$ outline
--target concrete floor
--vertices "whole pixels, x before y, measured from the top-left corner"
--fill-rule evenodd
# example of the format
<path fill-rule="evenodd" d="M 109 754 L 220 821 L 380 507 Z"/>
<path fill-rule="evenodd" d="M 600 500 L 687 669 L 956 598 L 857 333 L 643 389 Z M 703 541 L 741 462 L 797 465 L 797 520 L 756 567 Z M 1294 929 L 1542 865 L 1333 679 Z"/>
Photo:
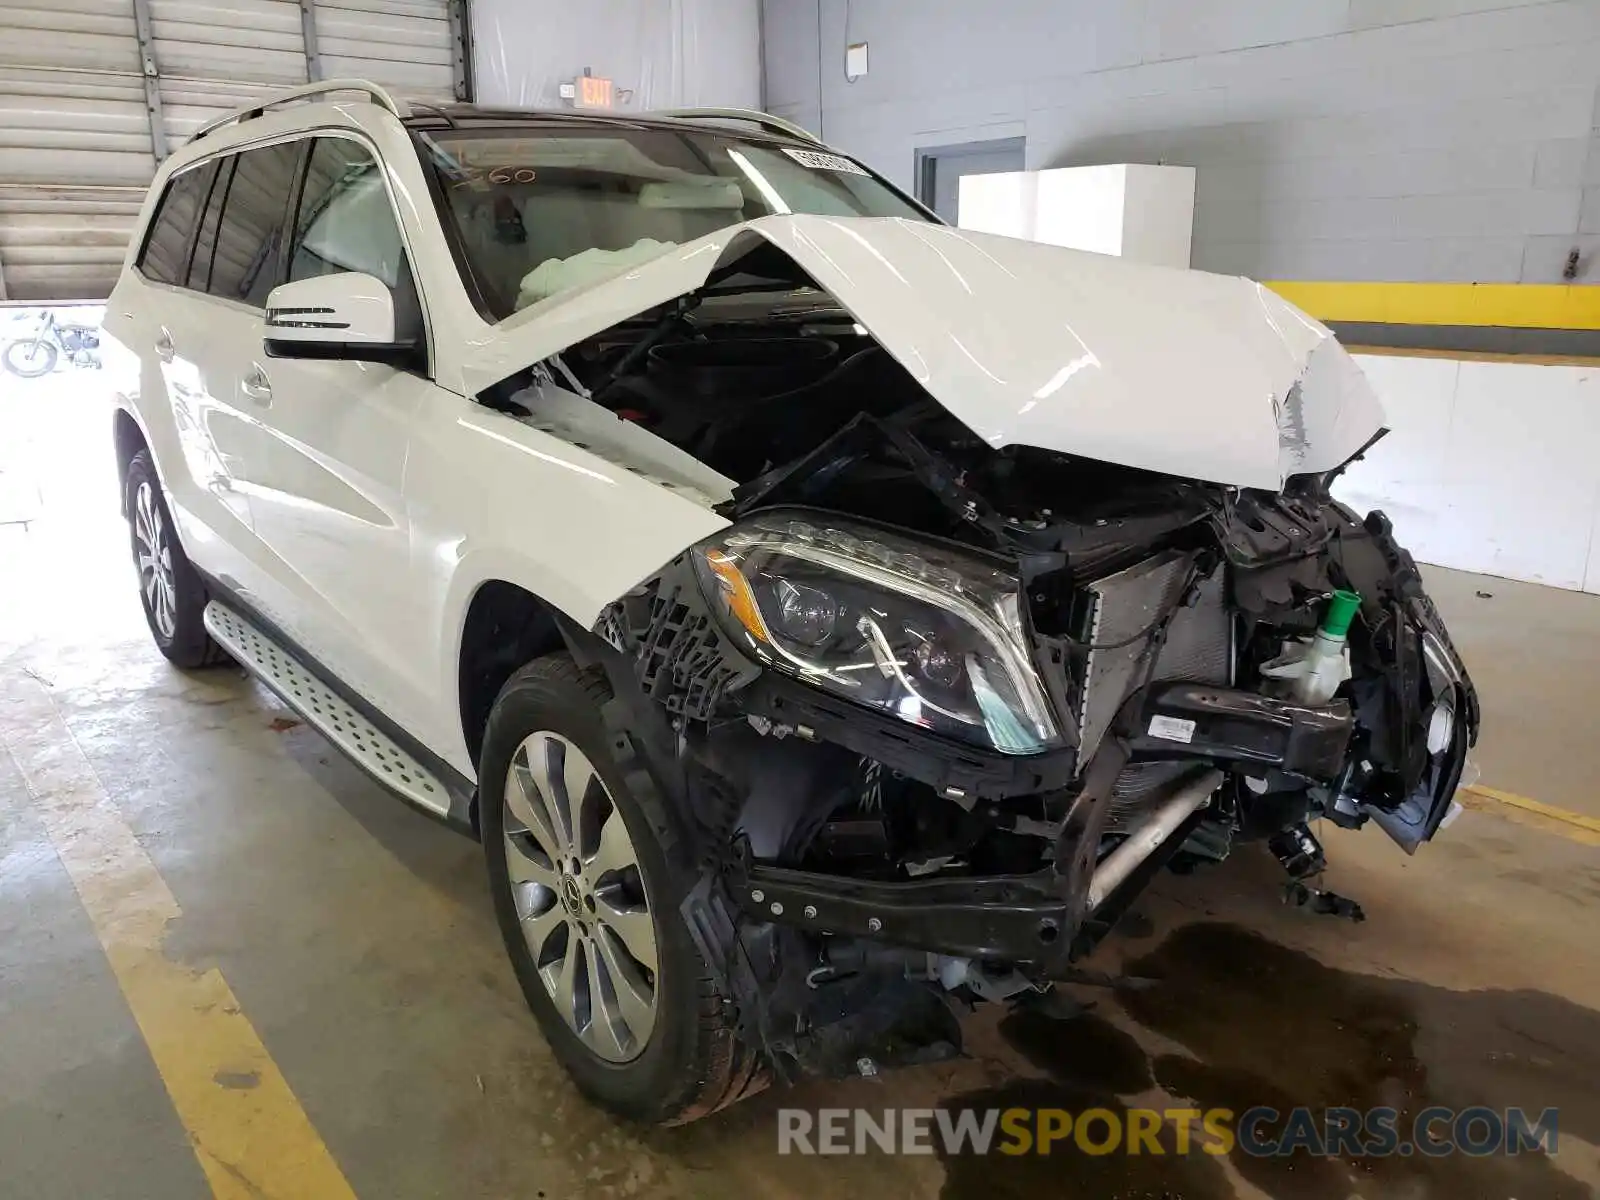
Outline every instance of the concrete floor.
<path fill-rule="evenodd" d="M 1070 1024 L 974 1018 L 967 1060 L 864 1081 L 771 1092 L 692 1128 L 643 1132 L 613 1122 L 576 1097 L 527 1016 L 497 939 L 477 847 L 391 800 L 235 669 L 184 676 L 155 654 L 142 627 L 107 475 L 104 412 L 59 377 L 0 442 L 41 476 L 46 517 L 27 534 L 0 529 L 0 737 L 30 763 L 85 760 L 106 799 L 98 818 L 127 827 L 182 913 L 165 924 L 159 954 L 196 977 L 215 968 L 352 1191 L 387 1200 L 434 1197 L 1018 1196 L 1557 1197 L 1594 1195 L 1600 1186 L 1600 832 L 1489 800 L 1472 809 L 1414 859 L 1376 832 L 1329 832 L 1330 886 L 1361 901 L 1369 919 L 1360 926 L 1283 907 L 1277 868 L 1252 848 L 1198 877 L 1161 879 L 1141 909 L 1148 922 L 1101 955 L 1163 983 L 1122 998 L 1083 991 L 1093 1014 Z M 149 997 L 131 1002 L 121 939 L 84 895 L 112 859 L 62 834 L 73 816 L 31 794 L 13 757 L 0 752 L 0 1196 L 52 1198 L 275 1195 L 246 1178 L 230 1191 L 202 1172 L 195 1114 L 259 1083 L 259 1072 L 218 1073 L 211 1097 L 162 1074 Z M 1329 1163 L 1231 1158 L 780 1158 L 774 1113 L 779 1106 L 1104 1105 L 1115 1110 L 1167 1094 L 1230 1107 L 1384 1103 L 1560 1107 L 1560 1156 L 1551 1160 L 1385 1159 L 1351 1180 Z M 1485 787 L 1597 816 L 1600 599 L 1429 570 L 1430 582 L 1484 693 L 1487 733 L 1479 756 Z"/>

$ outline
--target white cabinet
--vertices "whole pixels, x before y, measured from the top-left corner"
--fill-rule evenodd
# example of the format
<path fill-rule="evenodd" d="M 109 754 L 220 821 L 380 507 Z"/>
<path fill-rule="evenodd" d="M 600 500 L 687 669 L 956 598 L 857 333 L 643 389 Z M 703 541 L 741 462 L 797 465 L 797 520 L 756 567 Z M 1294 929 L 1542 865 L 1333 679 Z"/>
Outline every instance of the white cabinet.
<path fill-rule="evenodd" d="M 1129 258 L 1144 263 L 1187 268 L 1190 264 L 1195 178 L 1194 167 L 1115 164 L 965 176 L 960 180 L 960 227 Z"/>

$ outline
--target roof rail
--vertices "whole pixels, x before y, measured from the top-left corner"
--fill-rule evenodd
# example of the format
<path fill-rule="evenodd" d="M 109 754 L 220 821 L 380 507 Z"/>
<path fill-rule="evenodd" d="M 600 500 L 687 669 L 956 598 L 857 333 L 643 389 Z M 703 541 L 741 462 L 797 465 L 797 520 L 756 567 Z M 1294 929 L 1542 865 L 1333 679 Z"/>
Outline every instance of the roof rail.
<path fill-rule="evenodd" d="M 331 93 L 346 92 L 361 93 L 370 101 L 401 118 L 408 115 L 408 107 L 394 98 L 386 89 L 369 81 L 354 79 L 337 79 L 310 83 L 279 91 L 257 103 L 244 106 L 204 124 L 192 134 L 189 141 L 195 141 L 221 128 L 259 117 L 269 110 L 288 104 L 305 101 Z"/>
<path fill-rule="evenodd" d="M 818 145 L 823 145 L 817 136 L 795 123 L 762 111 L 742 108 L 697 107 L 691 108 L 662 110 L 652 115 L 678 119 L 719 121 L 741 121 L 754 124 L 764 129 L 797 138 Z"/>

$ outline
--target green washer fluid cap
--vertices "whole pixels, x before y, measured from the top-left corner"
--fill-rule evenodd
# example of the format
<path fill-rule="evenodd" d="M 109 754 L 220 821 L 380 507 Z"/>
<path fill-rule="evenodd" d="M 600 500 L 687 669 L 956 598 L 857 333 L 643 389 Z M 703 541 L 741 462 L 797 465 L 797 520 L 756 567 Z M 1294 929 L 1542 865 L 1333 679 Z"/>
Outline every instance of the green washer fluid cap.
<path fill-rule="evenodd" d="M 1335 590 L 1333 594 L 1322 625 L 1321 632 L 1330 637 L 1342 638 L 1346 636 L 1353 617 L 1360 607 L 1361 599 L 1359 593 L 1343 590 Z"/>

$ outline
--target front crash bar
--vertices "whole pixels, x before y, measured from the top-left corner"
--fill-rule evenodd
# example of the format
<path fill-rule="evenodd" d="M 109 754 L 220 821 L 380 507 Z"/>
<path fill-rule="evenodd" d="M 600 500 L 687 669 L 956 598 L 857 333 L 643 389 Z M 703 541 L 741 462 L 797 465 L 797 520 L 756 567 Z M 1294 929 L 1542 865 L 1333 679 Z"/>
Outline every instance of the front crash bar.
<path fill-rule="evenodd" d="M 1014 962 L 1061 970 L 1072 960 L 1079 927 L 1070 914 L 1077 908 L 1091 918 L 1141 866 L 1164 863 L 1187 837 L 1195 818 L 1223 781 L 1222 771 L 1210 770 L 1179 788 L 1098 865 L 1089 883 L 1087 904 L 1076 906 L 1059 891 L 1061 876 L 1049 869 L 1022 876 L 973 877 L 906 882 L 865 881 L 756 863 L 735 863 L 727 880 L 734 899 L 751 919 L 777 922 L 818 933 L 861 937 L 953 956 Z"/>

